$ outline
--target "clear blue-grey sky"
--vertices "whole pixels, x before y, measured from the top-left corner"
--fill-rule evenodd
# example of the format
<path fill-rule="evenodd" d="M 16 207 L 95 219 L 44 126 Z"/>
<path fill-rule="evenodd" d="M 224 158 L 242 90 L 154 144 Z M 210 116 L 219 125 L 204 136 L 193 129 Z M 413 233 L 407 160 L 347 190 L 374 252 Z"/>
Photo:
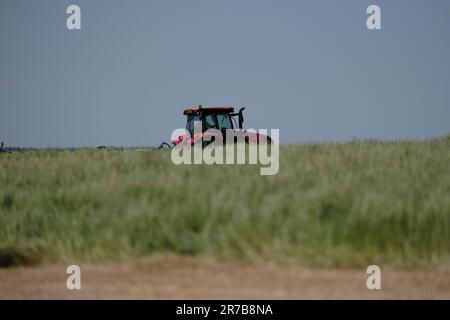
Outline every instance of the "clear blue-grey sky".
<path fill-rule="evenodd" d="M 128 146 L 154 146 L 163 140 L 168 140 L 173 129 L 185 126 L 181 110 L 193 104 L 247 106 L 245 127 L 262 128 L 279 128 L 282 142 L 342 141 L 355 138 L 398 139 L 421 139 L 450 134 L 450 0 L 412 0 L 380 1 L 350 0 L 282 0 L 278 1 L 256 0 L 130 0 L 63 1 L 59 0 L 0 0 L 0 137 L 12 146 L 31 147 L 72 147 L 105 145 Z M 82 30 L 70 32 L 66 27 L 66 6 L 77 3 L 81 8 Z M 370 3 L 381 6 L 382 30 L 371 31 L 366 28 L 366 9 Z"/>

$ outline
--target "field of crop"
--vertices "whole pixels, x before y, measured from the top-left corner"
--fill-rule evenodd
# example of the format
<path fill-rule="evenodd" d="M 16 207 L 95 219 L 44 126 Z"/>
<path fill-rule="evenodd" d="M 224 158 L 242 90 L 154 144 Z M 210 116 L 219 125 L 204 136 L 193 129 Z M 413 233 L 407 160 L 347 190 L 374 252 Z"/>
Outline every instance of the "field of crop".
<path fill-rule="evenodd" d="M 364 266 L 375 264 L 404 269 L 413 268 L 448 271 L 450 264 L 450 137 L 420 142 L 395 142 L 361 141 L 333 144 L 285 145 L 280 148 L 280 170 L 276 176 L 261 176 L 257 165 L 173 165 L 170 158 L 170 152 L 150 149 L 120 151 L 89 149 L 68 152 L 45 150 L 0 154 L 0 266 L 8 266 L 52 262 L 107 262 L 167 253 L 172 254 L 207 257 L 232 261 L 270 261 L 308 266 L 342 268 Z"/>

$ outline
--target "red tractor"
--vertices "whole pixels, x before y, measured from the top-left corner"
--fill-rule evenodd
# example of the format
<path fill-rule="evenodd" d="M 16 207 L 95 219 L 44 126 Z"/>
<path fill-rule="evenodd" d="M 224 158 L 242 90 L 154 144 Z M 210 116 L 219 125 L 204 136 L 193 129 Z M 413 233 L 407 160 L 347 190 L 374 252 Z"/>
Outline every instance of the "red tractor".
<path fill-rule="evenodd" d="M 189 142 L 193 144 L 202 139 L 203 146 L 207 144 L 203 139 L 208 135 L 207 130 L 214 129 L 221 131 L 224 144 L 226 141 L 226 130 L 231 130 L 245 134 L 245 143 L 260 143 L 264 142 L 271 143 L 270 137 L 256 132 L 248 132 L 243 129 L 242 125 L 244 121 L 243 114 L 245 107 L 240 108 L 239 111 L 235 112 L 233 107 L 224 106 L 222 107 L 202 107 L 201 105 L 197 108 L 190 108 L 184 110 L 183 114 L 187 116 L 186 130 L 190 133 L 179 136 L 176 140 L 172 140 L 172 146 L 164 142 L 161 144 L 160 148 L 165 146 L 172 147 L 182 142 L 187 138 L 190 138 Z M 195 128 L 195 126 L 201 124 L 201 128 Z M 208 137 L 207 141 L 211 141 Z"/>

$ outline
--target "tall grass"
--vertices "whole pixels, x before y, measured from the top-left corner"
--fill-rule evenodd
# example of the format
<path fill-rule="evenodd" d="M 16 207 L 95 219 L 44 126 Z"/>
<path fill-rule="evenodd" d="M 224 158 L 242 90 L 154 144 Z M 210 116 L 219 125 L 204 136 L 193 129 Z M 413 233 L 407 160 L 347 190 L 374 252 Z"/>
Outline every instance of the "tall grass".
<path fill-rule="evenodd" d="M 87 149 L 74 152 L 33 151 L 0 155 L 0 264 L 11 265 L 47 259 L 51 261 L 102 261 L 131 258 L 159 253 L 169 253 L 212 256 L 221 259 L 240 259 L 254 261 L 274 261 L 326 267 L 352 267 L 376 264 L 404 268 L 448 269 L 450 265 L 450 137 L 422 142 L 394 142 L 360 141 L 338 144 L 291 145 L 280 147 L 280 172 L 274 176 L 261 176 L 256 165 L 172 165 L 169 151 L 146 150 L 142 151 L 132 150 L 122 151 Z"/>

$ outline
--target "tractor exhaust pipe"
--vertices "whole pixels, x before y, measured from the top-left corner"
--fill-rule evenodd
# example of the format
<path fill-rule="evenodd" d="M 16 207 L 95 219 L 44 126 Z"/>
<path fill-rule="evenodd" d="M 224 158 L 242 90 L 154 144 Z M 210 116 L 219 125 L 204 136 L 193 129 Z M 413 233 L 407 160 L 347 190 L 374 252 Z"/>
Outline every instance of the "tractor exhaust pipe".
<path fill-rule="evenodd" d="M 243 127 L 244 118 L 243 116 L 243 112 L 245 109 L 245 107 L 241 107 L 243 108 L 240 108 L 238 112 L 239 122 L 239 129 L 242 129 Z"/>

